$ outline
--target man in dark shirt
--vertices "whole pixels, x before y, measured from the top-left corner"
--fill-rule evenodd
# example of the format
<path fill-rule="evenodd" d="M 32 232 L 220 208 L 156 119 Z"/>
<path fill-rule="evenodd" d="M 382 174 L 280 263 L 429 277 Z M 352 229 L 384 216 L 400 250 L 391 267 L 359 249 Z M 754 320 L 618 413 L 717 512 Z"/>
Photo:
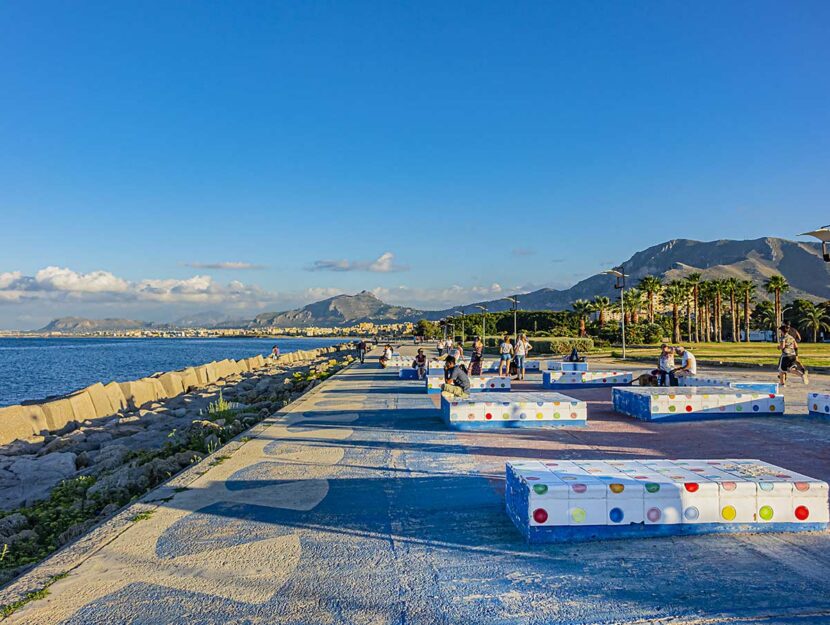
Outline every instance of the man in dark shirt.
<path fill-rule="evenodd" d="M 452 356 L 448 356 L 445 361 L 445 383 L 442 387 L 442 391 L 457 397 L 464 397 L 469 393 L 470 385 L 470 381 L 468 375 L 460 366 L 456 365 L 456 359 Z"/>

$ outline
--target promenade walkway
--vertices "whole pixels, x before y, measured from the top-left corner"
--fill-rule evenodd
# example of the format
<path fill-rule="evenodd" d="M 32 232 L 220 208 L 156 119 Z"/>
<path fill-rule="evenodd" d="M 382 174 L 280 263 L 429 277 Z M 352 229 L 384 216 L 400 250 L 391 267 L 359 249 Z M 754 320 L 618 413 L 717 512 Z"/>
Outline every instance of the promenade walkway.
<path fill-rule="evenodd" d="M 59 623 L 221 624 L 494 624 L 727 623 L 803 624 L 830 623 L 830 535 L 720 535 L 528 547 L 503 512 L 503 463 L 511 458 L 755 457 L 830 480 L 830 424 L 796 417 L 680 424 L 643 423 L 612 414 L 608 389 L 569 393 L 589 401 L 589 427 L 583 430 L 514 431 L 507 433 L 456 433 L 445 430 L 437 409 L 437 397 L 424 394 L 422 383 L 399 381 L 394 373 L 378 369 L 374 357 L 364 364 L 350 367 L 296 402 L 227 458 L 180 492 L 172 491 L 153 514 L 113 538 L 51 588 L 51 595 L 19 610 L 7 622 L 31 625 Z"/>

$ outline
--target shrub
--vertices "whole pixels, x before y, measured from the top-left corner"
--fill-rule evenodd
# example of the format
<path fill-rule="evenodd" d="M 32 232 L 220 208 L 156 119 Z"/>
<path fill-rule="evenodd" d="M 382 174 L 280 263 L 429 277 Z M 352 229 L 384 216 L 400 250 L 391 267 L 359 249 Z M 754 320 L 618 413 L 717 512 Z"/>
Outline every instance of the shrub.
<path fill-rule="evenodd" d="M 594 349 L 594 342 L 591 338 L 560 337 L 536 337 L 530 341 L 533 346 L 533 350 L 530 354 L 568 354 L 575 348 L 580 352 L 586 352 Z"/>

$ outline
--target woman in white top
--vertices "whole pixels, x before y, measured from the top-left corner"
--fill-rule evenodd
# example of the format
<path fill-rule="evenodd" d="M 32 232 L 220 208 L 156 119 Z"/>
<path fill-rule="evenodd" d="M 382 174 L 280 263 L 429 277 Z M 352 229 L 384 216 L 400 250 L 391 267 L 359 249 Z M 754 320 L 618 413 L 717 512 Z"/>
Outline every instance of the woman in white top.
<path fill-rule="evenodd" d="M 673 349 L 669 346 L 665 344 L 661 344 L 661 353 L 658 361 L 659 383 L 662 386 L 669 386 L 671 377 L 670 375 L 675 368 L 674 353 Z"/>
<path fill-rule="evenodd" d="M 516 361 L 518 377 L 519 380 L 524 380 L 525 374 L 525 360 L 528 353 L 532 348 L 532 346 L 528 341 L 526 335 L 522 334 L 519 338 L 514 349 L 515 361 Z"/>
<path fill-rule="evenodd" d="M 510 370 L 510 361 L 512 360 L 513 350 L 513 346 L 510 338 L 505 337 L 499 347 L 500 360 L 499 363 L 499 376 L 508 378 Z"/>
<path fill-rule="evenodd" d="M 457 365 L 463 361 L 464 352 L 463 351 L 463 345 L 459 342 L 452 351 L 451 354 L 455 357 Z"/>

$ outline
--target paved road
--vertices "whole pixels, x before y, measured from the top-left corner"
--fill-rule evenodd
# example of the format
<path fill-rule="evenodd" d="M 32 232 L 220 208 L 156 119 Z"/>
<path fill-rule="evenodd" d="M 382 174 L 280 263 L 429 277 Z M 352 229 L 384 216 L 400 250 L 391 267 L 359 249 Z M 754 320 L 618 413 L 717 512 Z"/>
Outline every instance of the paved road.
<path fill-rule="evenodd" d="M 830 424 L 794 417 L 683 424 L 648 424 L 612 414 L 607 389 L 571 393 L 589 401 L 589 429 L 460 434 L 444 430 L 434 401 L 417 382 L 402 382 L 369 359 L 366 365 L 349 368 L 297 403 L 225 461 L 162 505 L 150 519 L 138 522 L 53 586 L 51 595 L 16 613 L 9 622 L 31 625 L 48 623 L 237 624 L 457 624 L 764 623 L 769 624 L 830 623 L 830 538 L 829 534 L 687 537 L 548 546 L 526 546 L 503 512 L 503 464 L 513 457 L 757 457 L 830 480 Z M 793 402 L 804 402 L 804 389 L 790 388 Z"/>

